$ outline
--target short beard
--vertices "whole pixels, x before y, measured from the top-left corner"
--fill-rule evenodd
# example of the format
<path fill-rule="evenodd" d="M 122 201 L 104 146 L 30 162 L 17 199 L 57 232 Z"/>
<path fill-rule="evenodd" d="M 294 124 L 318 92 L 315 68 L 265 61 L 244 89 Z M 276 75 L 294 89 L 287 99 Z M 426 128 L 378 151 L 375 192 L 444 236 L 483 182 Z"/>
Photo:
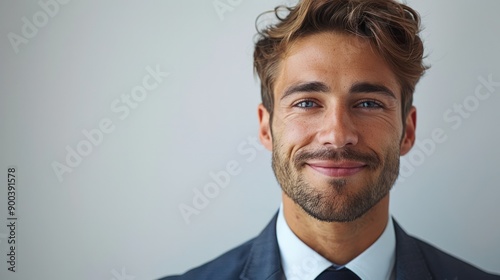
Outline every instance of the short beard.
<path fill-rule="evenodd" d="M 382 162 L 375 153 L 361 153 L 347 147 L 341 150 L 336 150 L 325 148 L 313 152 L 305 151 L 297 153 L 293 160 L 293 166 L 285 159 L 284 154 L 277 145 L 273 149 L 272 164 L 275 175 L 284 193 L 288 196 L 307 213 L 318 220 L 326 222 L 351 222 L 361 217 L 389 193 L 399 173 L 399 145 L 395 143 L 389 147 Z M 322 191 L 306 182 L 300 172 L 306 166 L 306 161 L 311 159 L 328 160 L 350 160 L 364 162 L 367 169 L 374 172 L 378 169 L 382 169 L 376 179 L 366 182 L 364 186 L 356 193 L 349 189 L 349 179 L 332 179 L 328 182 L 331 188 L 327 191 Z"/>

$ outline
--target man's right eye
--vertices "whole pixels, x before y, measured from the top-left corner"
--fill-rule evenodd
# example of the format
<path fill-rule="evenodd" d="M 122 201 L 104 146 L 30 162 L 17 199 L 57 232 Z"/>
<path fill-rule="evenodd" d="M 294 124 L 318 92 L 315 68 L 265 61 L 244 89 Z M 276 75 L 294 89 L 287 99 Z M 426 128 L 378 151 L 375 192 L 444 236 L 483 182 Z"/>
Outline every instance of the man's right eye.
<path fill-rule="evenodd" d="M 319 106 L 313 101 L 309 100 L 303 100 L 305 101 L 301 101 L 295 104 L 295 107 L 304 108 L 311 108 Z"/>

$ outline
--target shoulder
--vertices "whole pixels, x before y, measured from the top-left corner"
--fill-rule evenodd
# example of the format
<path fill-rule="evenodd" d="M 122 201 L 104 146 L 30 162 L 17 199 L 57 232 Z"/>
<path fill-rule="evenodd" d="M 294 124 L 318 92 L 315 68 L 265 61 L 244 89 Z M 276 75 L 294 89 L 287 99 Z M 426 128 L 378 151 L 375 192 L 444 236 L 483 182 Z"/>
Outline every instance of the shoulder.
<path fill-rule="evenodd" d="M 177 280 L 200 279 L 239 279 L 239 276 L 244 267 L 250 250 L 255 239 L 254 238 L 229 251 L 210 261 L 198 267 L 192 269 L 181 275 L 164 277 L 159 280 Z"/>
<path fill-rule="evenodd" d="M 487 273 L 476 267 L 439 249 L 431 244 L 409 235 L 395 222 L 396 237 L 397 241 L 397 263 L 399 262 L 401 271 L 409 271 L 416 272 L 417 268 L 422 274 L 422 279 L 446 279 L 450 280 L 459 279 L 463 279 L 500 280 L 500 276 Z"/>
<path fill-rule="evenodd" d="M 279 279 L 281 268 L 279 252 L 276 236 L 276 225 L 277 213 L 257 237 L 250 240 L 227 252 L 207 263 L 191 270 L 181 275 L 162 278 L 161 280 L 179 280 L 204 279 Z"/>
<path fill-rule="evenodd" d="M 485 279 L 483 280 L 492 279 L 500 280 L 500 276 L 489 274 L 474 266 L 441 250 L 430 244 L 419 239 L 414 238 L 421 251 L 425 258 L 430 269 L 436 276 L 436 278 L 441 279 L 444 275 L 445 279 Z"/>

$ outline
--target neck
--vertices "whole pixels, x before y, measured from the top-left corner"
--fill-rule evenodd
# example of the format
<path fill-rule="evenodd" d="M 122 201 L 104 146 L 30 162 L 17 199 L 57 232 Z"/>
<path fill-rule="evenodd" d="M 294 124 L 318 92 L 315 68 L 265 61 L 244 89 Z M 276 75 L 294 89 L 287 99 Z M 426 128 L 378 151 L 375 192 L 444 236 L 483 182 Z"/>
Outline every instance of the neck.
<path fill-rule="evenodd" d="M 316 219 L 307 214 L 301 207 L 294 202 L 286 195 L 282 193 L 283 201 L 283 210 L 285 219 L 289 227 L 299 239 L 315 251 L 333 263 L 339 265 L 345 265 L 363 252 L 373 244 L 382 234 L 388 222 L 389 214 L 389 195 L 386 196 L 361 217 L 354 221 L 350 222 L 323 222 Z"/>

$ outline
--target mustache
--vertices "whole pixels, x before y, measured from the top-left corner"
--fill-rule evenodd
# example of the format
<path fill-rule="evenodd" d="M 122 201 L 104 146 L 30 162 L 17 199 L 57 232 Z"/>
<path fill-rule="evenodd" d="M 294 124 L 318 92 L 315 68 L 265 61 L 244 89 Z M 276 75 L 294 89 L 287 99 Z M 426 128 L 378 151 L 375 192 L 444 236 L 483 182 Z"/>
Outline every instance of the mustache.
<path fill-rule="evenodd" d="M 311 151 L 306 150 L 298 152 L 294 158 L 294 162 L 297 168 L 301 168 L 305 165 L 308 160 L 320 160 L 343 161 L 349 160 L 353 161 L 357 161 L 365 163 L 369 168 L 375 169 L 380 163 L 380 159 L 374 152 L 370 153 L 366 153 L 357 151 L 351 148 L 333 149 L 326 148 L 322 148 L 317 150 Z"/>

